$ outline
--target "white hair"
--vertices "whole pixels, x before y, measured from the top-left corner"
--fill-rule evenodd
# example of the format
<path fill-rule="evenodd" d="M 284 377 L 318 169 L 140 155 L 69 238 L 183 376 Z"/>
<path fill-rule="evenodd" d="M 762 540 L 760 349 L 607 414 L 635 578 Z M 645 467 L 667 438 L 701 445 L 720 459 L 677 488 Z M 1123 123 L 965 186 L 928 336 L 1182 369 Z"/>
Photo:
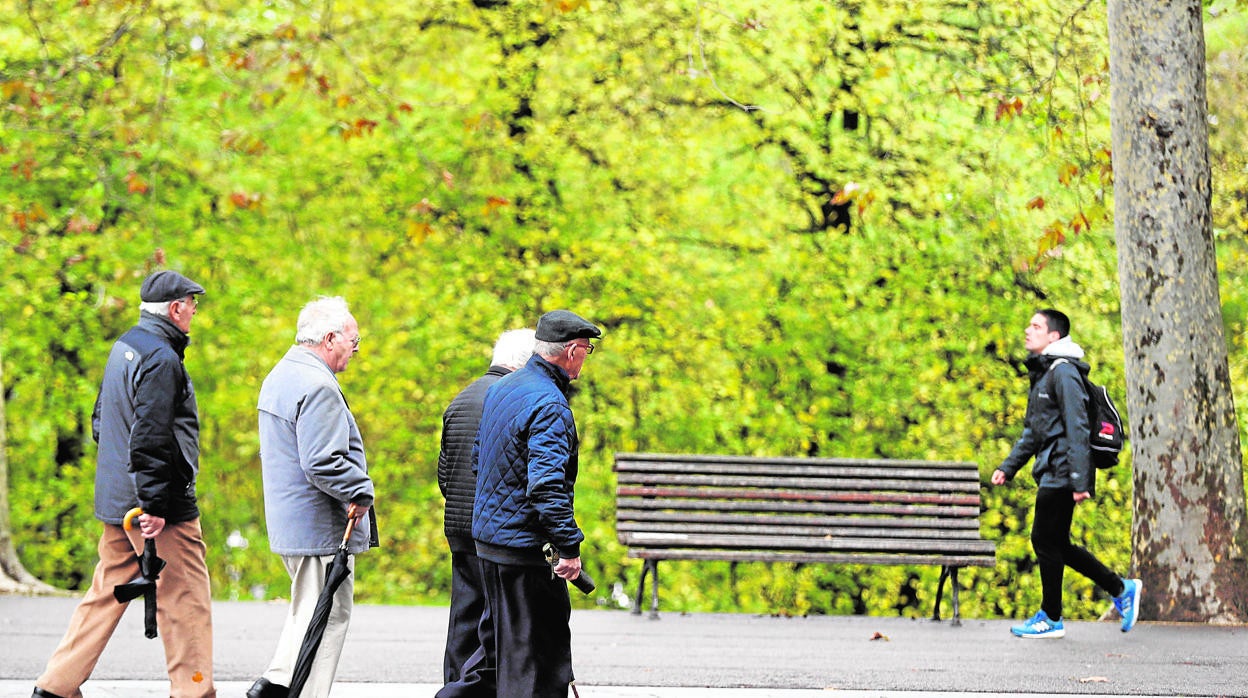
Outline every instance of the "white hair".
<path fill-rule="evenodd" d="M 492 364 L 517 369 L 525 365 L 534 352 L 535 338 L 535 332 L 532 328 L 510 330 L 502 333 L 494 345 Z"/>
<path fill-rule="evenodd" d="M 140 310 L 152 314 L 162 317 L 170 318 L 170 309 L 172 301 L 165 301 L 163 302 L 141 302 L 139 306 Z"/>
<path fill-rule="evenodd" d="M 562 342 L 555 342 L 540 340 L 536 340 L 534 348 L 534 353 L 538 354 L 545 358 L 549 358 L 557 356 L 565 350 L 568 345 L 574 342 L 574 340 L 570 340 Z"/>
<path fill-rule="evenodd" d="M 318 345 L 330 332 L 343 332 L 351 316 L 346 301 L 342 296 L 328 297 L 323 296 L 306 304 L 300 312 L 297 321 L 296 343 Z"/>

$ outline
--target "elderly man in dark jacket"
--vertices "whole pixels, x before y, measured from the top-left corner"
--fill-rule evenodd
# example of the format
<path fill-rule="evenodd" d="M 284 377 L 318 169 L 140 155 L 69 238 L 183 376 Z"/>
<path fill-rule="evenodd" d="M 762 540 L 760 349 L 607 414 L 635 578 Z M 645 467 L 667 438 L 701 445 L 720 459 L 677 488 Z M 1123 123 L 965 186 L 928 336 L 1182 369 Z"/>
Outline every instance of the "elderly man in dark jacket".
<path fill-rule="evenodd" d="M 486 606 L 480 566 L 471 532 L 475 493 L 475 477 L 472 455 L 487 389 L 504 376 L 524 366 L 533 354 L 535 335 L 533 329 L 517 329 L 501 333 L 494 346 L 492 362 L 487 371 L 456 395 L 444 412 L 438 466 L 438 485 L 445 499 L 444 531 L 451 551 L 452 579 L 448 634 L 444 657 L 444 683 L 463 680 L 470 685 L 493 685 L 492 669 L 484 666 L 483 642 L 489 641 L 490 624 L 482 622 Z M 484 640 L 479 633 L 479 628 L 488 634 Z"/>
<path fill-rule="evenodd" d="M 113 596 L 113 588 L 141 576 L 137 557 L 145 539 L 155 539 L 166 565 L 156 581 L 157 597 L 166 601 L 158 606 L 157 619 L 164 645 L 171 697 L 214 697 L 210 582 L 196 493 L 199 458 L 199 426 L 195 391 L 183 363 L 191 325 L 203 287 L 175 271 L 159 271 L 147 277 L 140 288 L 140 322 L 115 342 L 108 359 L 92 419 L 93 435 L 98 444 L 94 515 L 104 523 L 92 585 L 73 615 L 66 634 L 37 682 L 32 696 L 47 698 L 80 698 L 80 686 L 87 680 L 126 608 Z M 142 508 L 138 531 L 123 529 L 123 517 L 134 507 Z"/>
<path fill-rule="evenodd" d="M 499 380 L 487 392 L 474 452 L 477 471 L 473 536 L 481 563 L 494 641 L 486 650 L 488 665 L 496 667 L 497 696 L 536 698 L 566 697 L 573 678 L 569 622 L 571 605 L 565 580 L 577 579 L 581 570 L 580 547 L 585 537 L 574 518 L 574 490 L 578 469 L 578 437 L 568 397 L 572 381 L 579 377 L 586 357 L 595 347 L 589 340 L 602 336 L 599 328 L 567 310 L 555 310 L 540 317 L 536 331 L 535 355 L 519 370 Z M 558 551 L 559 561 L 552 571 L 542 552 L 548 542 Z M 440 695 L 455 695 L 451 684 Z"/>
<path fill-rule="evenodd" d="M 995 485 L 1005 484 L 1034 456 L 1032 474 L 1038 485 L 1031 538 L 1039 564 L 1043 597 L 1040 610 L 1025 623 L 1012 627 L 1012 634 L 1024 638 L 1062 638 L 1066 632 L 1062 620 L 1062 586 L 1065 567 L 1069 566 L 1094 582 L 1110 595 L 1122 618 L 1122 632 L 1130 631 L 1136 621 L 1141 581 L 1124 579 L 1107 568 L 1090 552 L 1070 541 L 1070 531 L 1075 505 L 1095 494 L 1095 471 L 1091 461 L 1087 389 L 1084 381 L 1089 370 L 1082 348 L 1069 338 L 1070 322 L 1064 313 L 1048 309 L 1035 312 L 1025 332 L 1026 362 L 1031 383 L 1023 433 L 990 480 Z"/>

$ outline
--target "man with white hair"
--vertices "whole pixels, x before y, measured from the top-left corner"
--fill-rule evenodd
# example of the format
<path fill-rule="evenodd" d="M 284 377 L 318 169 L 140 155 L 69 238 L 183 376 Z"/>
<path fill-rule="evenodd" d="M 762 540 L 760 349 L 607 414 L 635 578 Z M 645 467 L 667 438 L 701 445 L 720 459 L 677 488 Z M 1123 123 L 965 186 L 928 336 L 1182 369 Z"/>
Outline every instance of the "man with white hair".
<path fill-rule="evenodd" d="M 451 552 L 452 571 L 448 633 L 444 656 L 444 683 L 461 682 L 475 692 L 483 685 L 493 686 L 492 668 L 486 665 L 483 643 L 490 641 L 490 623 L 482 623 L 486 605 L 480 563 L 472 536 L 472 524 L 476 482 L 472 453 L 488 388 L 504 376 L 525 365 L 534 353 L 535 331 L 531 329 L 516 329 L 501 333 L 495 344 L 491 364 L 486 372 L 457 394 L 444 412 L 438 464 L 438 483 L 445 500 L 444 530 Z"/>
<path fill-rule="evenodd" d="M 361 513 L 348 542 L 350 573 L 335 593 L 327 626 L 301 695 L 326 698 L 330 692 L 352 612 L 354 555 L 377 546 L 377 527 L 371 511 L 375 490 L 368 472 L 361 434 L 338 384 L 336 375 L 344 370 L 360 346 L 359 326 L 342 297 L 323 297 L 307 304 L 298 315 L 296 342 L 265 378 L 258 400 L 260 447 L 268 537 L 272 551 L 280 555 L 291 578 L 290 608 L 273 657 L 266 672 L 246 691 L 247 698 L 285 698 L 288 694 L 294 666 L 321 590 L 325 587 L 327 567 L 341 543 L 351 507 Z"/>
<path fill-rule="evenodd" d="M 114 597 L 114 588 L 131 582 L 142 574 L 138 554 L 145 546 L 144 539 L 153 539 L 166 566 L 156 570 L 156 596 L 167 601 L 157 606 L 157 626 L 163 641 L 170 684 L 169 695 L 176 698 L 210 698 L 214 696 L 210 584 L 196 492 L 199 463 L 199 420 L 194 388 L 182 362 L 203 287 L 176 271 L 162 270 L 149 275 L 140 287 L 140 322 L 113 343 L 92 417 L 93 435 L 98 444 L 95 484 L 95 515 L 104 525 L 98 547 L 99 557 L 90 588 L 76 609 L 63 639 L 36 683 L 32 698 L 81 698 L 80 686 L 89 678 L 127 607 Z M 138 530 L 132 529 L 126 515 L 136 507 L 141 509 Z"/>

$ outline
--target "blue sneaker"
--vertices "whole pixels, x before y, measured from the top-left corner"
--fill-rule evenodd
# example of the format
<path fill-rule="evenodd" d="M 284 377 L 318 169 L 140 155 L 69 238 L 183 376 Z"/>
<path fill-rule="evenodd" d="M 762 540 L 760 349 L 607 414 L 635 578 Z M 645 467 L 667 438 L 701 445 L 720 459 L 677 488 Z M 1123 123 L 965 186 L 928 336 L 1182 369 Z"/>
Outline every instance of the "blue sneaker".
<path fill-rule="evenodd" d="M 1024 638 L 1050 639 L 1064 638 L 1065 632 L 1062 620 L 1051 620 L 1044 611 L 1040 610 L 1031 618 L 1023 624 L 1011 627 L 1011 632 L 1016 636 Z"/>
<path fill-rule="evenodd" d="M 1135 624 L 1138 616 L 1138 606 L 1140 595 L 1142 591 L 1142 581 L 1138 579 L 1124 579 L 1124 591 L 1118 596 L 1113 598 L 1114 605 L 1121 617 L 1122 622 L 1121 629 L 1124 633 L 1130 631 Z"/>

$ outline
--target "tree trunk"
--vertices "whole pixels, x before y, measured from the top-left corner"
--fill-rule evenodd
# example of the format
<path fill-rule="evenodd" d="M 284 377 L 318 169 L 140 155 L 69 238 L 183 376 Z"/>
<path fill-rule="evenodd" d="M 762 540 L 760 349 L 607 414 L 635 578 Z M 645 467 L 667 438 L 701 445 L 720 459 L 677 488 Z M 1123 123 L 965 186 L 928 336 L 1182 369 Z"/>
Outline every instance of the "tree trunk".
<path fill-rule="evenodd" d="M 5 398 L 2 360 L 0 360 L 0 593 L 60 593 L 58 590 L 42 582 L 29 573 L 21 563 L 13 543 L 9 499 L 7 453 L 7 427 L 5 417 Z"/>
<path fill-rule="evenodd" d="M 1172 621 L 1237 622 L 1248 620 L 1248 539 L 1240 443 L 1232 398 L 1211 223 L 1204 42 L 1201 0 L 1108 0 L 1109 22 L 1115 229 L 1118 248 L 1124 352 L 1134 480 L 1133 568 L 1144 583 L 1141 618 Z"/>

